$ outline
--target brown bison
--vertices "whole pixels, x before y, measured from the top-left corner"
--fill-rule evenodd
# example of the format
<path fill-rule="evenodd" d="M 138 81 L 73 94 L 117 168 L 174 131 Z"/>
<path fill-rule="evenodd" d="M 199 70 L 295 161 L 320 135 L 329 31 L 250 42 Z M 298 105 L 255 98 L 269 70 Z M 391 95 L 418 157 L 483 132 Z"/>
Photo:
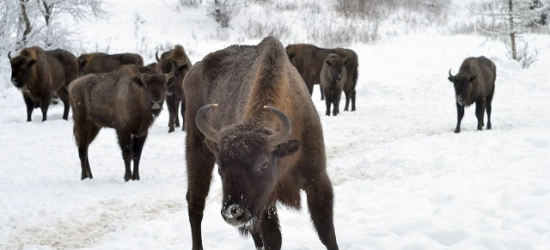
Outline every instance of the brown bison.
<path fill-rule="evenodd" d="M 80 76 L 92 73 L 107 73 L 113 70 L 122 65 L 129 64 L 140 66 L 144 65 L 142 57 L 140 55 L 132 53 L 113 54 L 99 53 L 91 53 L 89 54 L 83 54 L 78 57 L 79 76 Z"/>
<path fill-rule="evenodd" d="M 496 72 L 496 66 L 491 60 L 482 56 L 477 58 L 471 57 L 464 60 L 458 72 L 454 77 L 449 69 L 449 80 L 454 84 L 457 112 L 457 124 L 454 133 L 459 133 L 460 129 L 461 121 L 464 115 L 464 107 L 467 107 L 476 102 L 476 111 L 475 111 L 478 122 L 477 130 L 481 130 L 484 125 L 484 113 L 486 109 L 488 118 L 487 129 L 491 129 L 491 105 L 495 88 Z"/>
<path fill-rule="evenodd" d="M 339 105 L 342 92 L 345 83 L 347 79 L 347 74 L 345 66 L 348 64 L 346 58 L 342 58 L 336 54 L 332 53 L 327 56 L 327 57 L 321 71 L 321 85 L 325 96 L 327 109 L 325 114 L 330 117 L 330 110 L 331 104 L 333 107 L 333 116 L 336 116 L 339 112 Z"/>
<path fill-rule="evenodd" d="M 74 133 L 82 169 L 81 179 L 93 178 L 88 157 L 88 148 L 102 127 L 115 128 L 125 164 L 125 171 L 124 180 L 139 180 L 139 164 L 144 144 L 147 137 L 149 128 L 160 113 L 165 98 L 167 86 L 173 82 L 174 69 L 168 74 L 158 74 L 150 69 L 133 65 L 125 65 L 109 73 L 95 74 L 89 74 L 79 78 L 70 84 L 69 91 L 71 99 L 71 105 L 73 109 Z M 133 159 L 134 165 L 132 174 L 130 164 Z"/>
<path fill-rule="evenodd" d="M 40 107 L 43 115 L 42 121 L 46 121 L 48 108 L 53 95 L 57 94 L 62 101 L 64 105 L 63 119 L 68 120 L 69 107 L 68 84 L 77 77 L 77 60 L 75 56 L 67 51 L 59 49 L 49 51 L 45 51 L 38 47 L 30 47 L 22 50 L 19 55 L 13 58 L 8 54 L 12 70 L 11 81 L 22 93 L 27 109 L 27 121 L 31 121 L 32 112 L 34 108 Z"/>
<path fill-rule="evenodd" d="M 281 42 L 269 36 L 256 46 L 243 46 L 235 45 L 210 54 L 193 66 L 184 81 L 185 98 L 188 117 L 195 117 L 195 122 L 187 122 L 186 151 L 188 184 L 187 197 L 194 250 L 202 249 L 201 222 L 215 162 L 222 181 L 223 197 L 221 215 L 227 223 L 236 227 L 245 235 L 251 234 L 257 249 L 281 249 L 282 240 L 277 213 L 277 202 L 296 209 L 300 209 L 300 189 L 305 190 L 312 221 L 320 239 L 327 249 L 338 249 L 333 222 L 333 191 L 326 169 L 326 156 L 320 120 L 304 83 L 297 71 L 290 63 Z"/>
<path fill-rule="evenodd" d="M 351 100 L 351 112 L 356 110 L 355 102 L 356 98 L 356 90 L 355 92 L 358 76 L 358 56 L 353 50 L 340 48 L 332 49 L 320 48 L 310 44 L 293 44 L 286 47 L 286 51 L 291 62 L 296 68 L 306 84 L 310 94 L 312 93 L 314 84 L 320 84 L 320 73 L 325 60 L 330 53 L 334 53 L 343 58 L 347 59 L 346 69 L 348 77 L 343 88 L 346 98 L 346 102 L 344 111 L 347 111 Z"/>
<path fill-rule="evenodd" d="M 176 75 L 175 73 L 176 81 L 168 89 L 166 100 L 169 113 L 169 133 L 175 131 L 175 127 L 179 127 L 180 124 L 177 112 L 181 102 L 181 108 L 182 124 L 185 124 L 185 104 L 183 90 L 183 79 L 188 72 L 192 64 L 181 45 L 176 45 L 174 48 L 161 54 L 160 59 L 158 56 L 158 50 L 155 55 L 161 72 L 167 73 L 170 69 L 172 63 L 176 65 Z M 182 129 L 183 131 L 186 125 L 182 125 Z"/>

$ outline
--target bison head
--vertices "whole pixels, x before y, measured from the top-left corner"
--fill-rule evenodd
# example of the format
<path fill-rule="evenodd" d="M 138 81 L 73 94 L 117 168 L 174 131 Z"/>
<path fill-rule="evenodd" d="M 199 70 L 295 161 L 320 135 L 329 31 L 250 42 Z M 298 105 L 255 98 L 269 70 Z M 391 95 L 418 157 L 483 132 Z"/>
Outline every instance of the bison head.
<path fill-rule="evenodd" d="M 172 64 L 172 70 L 167 74 L 145 73 L 138 73 L 133 79 L 134 82 L 143 88 L 148 101 L 150 106 L 150 110 L 154 117 L 157 117 L 160 113 L 162 109 L 163 104 L 166 97 L 166 91 L 169 86 L 174 82 L 174 76 L 175 68 Z"/>
<path fill-rule="evenodd" d="M 215 130 L 207 124 L 204 118 L 205 112 L 212 107 L 217 107 L 217 104 L 209 104 L 198 110 L 196 117 L 196 123 L 199 129 L 206 137 L 206 143 L 215 156 L 218 167 L 218 172 L 221 177 L 223 189 L 223 203 L 221 211 L 222 216 L 227 223 L 243 230 L 248 230 L 254 227 L 263 213 L 274 202 L 271 198 L 282 170 L 279 161 L 284 157 L 296 152 L 300 146 L 299 140 L 288 140 L 291 133 L 291 123 L 288 117 L 279 109 L 269 106 L 263 107 L 274 113 L 282 123 L 281 131 L 276 132 L 271 129 L 251 124 L 240 124 L 229 127 L 219 132 Z"/>
<path fill-rule="evenodd" d="M 345 72 L 345 67 L 347 64 L 347 60 L 346 58 L 342 58 L 339 56 L 335 54 L 329 54 L 325 60 L 326 67 L 328 67 L 328 73 L 331 78 L 331 81 L 334 82 L 342 80 L 343 77 Z"/>
<path fill-rule="evenodd" d="M 10 57 L 11 52 L 9 52 L 8 55 L 10 62 L 12 70 L 11 81 L 16 87 L 20 89 L 25 86 L 26 83 L 30 81 L 32 68 L 37 61 L 33 58 L 25 56 L 17 56 L 14 58 Z"/>
<path fill-rule="evenodd" d="M 463 106 L 465 105 L 469 105 L 468 101 L 467 101 L 469 98 L 473 88 L 472 83 L 476 80 L 476 76 L 474 75 L 466 75 L 458 74 L 454 76 L 451 74 L 451 70 L 449 70 L 449 75 L 448 79 L 454 84 L 455 94 L 457 103 L 458 103 Z"/>
<path fill-rule="evenodd" d="M 181 82 L 186 74 L 190 67 L 187 62 L 185 54 L 182 46 L 176 46 L 176 48 L 169 51 L 163 53 L 159 59 L 158 54 L 158 50 L 155 54 L 156 62 L 157 60 L 159 70 L 164 73 L 171 71 L 172 64 L 174 64 L 176 68 L 175 75 L 177 82 Z M 172 87 L 168 88 L 168 94 L 170 95 L 175 92 L 175 85 L 172 85 Z"/>

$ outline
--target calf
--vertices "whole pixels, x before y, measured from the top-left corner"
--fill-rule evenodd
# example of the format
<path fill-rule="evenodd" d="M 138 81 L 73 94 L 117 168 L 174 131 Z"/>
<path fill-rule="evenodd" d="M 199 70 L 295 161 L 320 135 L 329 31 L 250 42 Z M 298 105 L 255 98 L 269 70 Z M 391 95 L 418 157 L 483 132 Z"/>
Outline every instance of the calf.
<path fill-rule="evenodd" d="M 74 134 L 81 163 L 82 172 L 81 179 L 93 178 L 88 157 L 88 148 L 102 127 L 115 128 L 125 164 L 125 171 L 124 180 L 139 180 L 139 164 L 144 144 L 148 134 L 148 129 L 161 112 L 168 85 L 173 82 L 174 68 L 169 74 L 159 74 L 148 68 L 138 67 L 134 65 L 125 65 L 109 73 L 97 74 L 90 74 L 79 78 L 70 85 L 69 90 L 73 110 Z M 133 174 L 130 168 L 132 159 L 134 163 Z"/>
<path fill-rule="evenodd" d="M 327 110 L 325 115 L 330 116 L 330 110 L 331 104 L 333 107 L 333 116 L 336 116 L 339 112 L 339 105 L 342 92 L 345 83 L 347 79 L 347 72 L 345 67 L 347 63 L 347 59 L 339 57 L 337 54 L 331 53 L 327 57 L 321 71 L 321 84 L 323 92 L 324 92 Z"/>
<path fill-rule="evenodd" d="M 485 57 L 482 56 L 477 58 L 471 57 L 464 60 L 458 72 L 454 77 L 449 69 L 449 80 L 454 84 L 457 113 L 457 124 L 454 132 L 459 133 L 462 119 L 464 115 L 464 107 L 467 107 L 476 102 L 476 111 L 475 111 L 478 122 L 477 130 L 481 130 L 484 125 L 484 113 L 486 109 L 488 119 L 487 124 L 487 129 L 491 129 L 491 113 L 492 107 L 491 105 L 494 93 L 496 76 L 496 66 L 492 61 Z"/>

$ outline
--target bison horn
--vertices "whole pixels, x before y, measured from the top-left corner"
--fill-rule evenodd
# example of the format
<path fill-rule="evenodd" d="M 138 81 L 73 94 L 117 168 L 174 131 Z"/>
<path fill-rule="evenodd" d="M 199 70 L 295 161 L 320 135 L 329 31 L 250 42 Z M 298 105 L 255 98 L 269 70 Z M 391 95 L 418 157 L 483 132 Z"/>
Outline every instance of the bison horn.
<path fill-rule="evenodd" d="M 451 68 L 449 71 L 449 77 L 453 78 L 451 77 L 453 77 L 451 73 Z"/>
<path fill-rule="evenodd" d="M 270 136 L 268 140 L 272 147 L 280 144 L 281 143 L 282 143 L 288 139 L 292 132 L 292 128 L 290 120 L 286 114 L 282 111 L 272 106 L 264 106 L 264 108 L 268 109 L 276 115 L 278 116 L 281 121 L 282 125 L 282 127 L 280 131 Z"/>
<path fill-rule="evenodd" d="M 171 69 L 169 73 L 167 74 L 167 78 L 169 79 L 173 77 L 174 76 L 176 67 L 174 63 L 172 61 L 171 64 Z"/>
<path fill-rule="evenodd" d="M 160 63 L 160 60 L 158 56 L 158 49 L 155 54 L 155 56 L 157 63 Z"/>
<path fill-rule="evenodd" d="M 219 142 L 219 132 L 214 129 L 208 124 L 206 122 L 204 117 L 206 113 L 207 110 L 212 107 L 218 107 L 218 104 L 209 104 L 202 107 L 198 110 L 196 115 L 195 118 L 195 122 L 199 130 L 203 133 L 205 137 L 217 143 Z"/>
<path fill-rule="evenodd" d="M 10 52 L 9 50 L 8 55 L 9 60 L 12 60 L 12 58 L 10 54 L 11 54 L 11 50 Z"/>

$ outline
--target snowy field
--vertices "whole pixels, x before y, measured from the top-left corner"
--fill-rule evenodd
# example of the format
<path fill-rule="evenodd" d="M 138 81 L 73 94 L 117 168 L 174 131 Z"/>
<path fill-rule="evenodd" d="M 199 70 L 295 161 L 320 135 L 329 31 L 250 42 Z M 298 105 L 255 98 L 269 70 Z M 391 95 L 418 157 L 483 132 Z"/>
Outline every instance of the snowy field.
<path fill-rule="evenodd" d="M 329 175 L 335 191 L 334 221 L 340 250 L 382 249 L 495 249 L 550 250 L 550 70 L 550 37 L 541 35 L 528 37 L 539 50 L 539 61 L 526 71 L 504 56 L 506 49 L 502 43 L 475 36 L 453 36 L 427 31 L 384 39 L 374 44 L 355 44 L 351 47 L 359 55 L 359 75 L 356 112 L 343 112 L 337 117 L 325 117 L 325 102 L 321 101 L 317 85 L 312 98 L 323 123 Z M 27 123 L 24 103 L 19 92 L 14 87 L 8 87 L 0 99 L 0 249 L 48 250 L 57 249 L 191 249 L 191 235 L 187 212 L 184 140 L 186 132 L 167 133 L 168 113 L 166 108 L 151 129 L 143 153 L 140 170 L 141 180 L 125 183 L 123 162 L 113 129 L 103 129 L 90 147 L 90 162 L 94 179 L 80 181 L 80 163 L 72 132 L 73 121 L 62 120 L 62 105 L 50 107 L 48 121 L 42 124 L 40 110 L 34 110 L 32 122 Z M 148 51 L 143 54 L 146 63 L 153 61 L 154 45 L 182 43 L 194 63 L 207 54 L 234 43 L 257 44 L 258 40 L 227 40 L 207 39 L 202 30 L 217 25 L 200 8 L 182 18 L 183 10 L 176 11 L 174 0 L 133 6 L 108 20 L 81 24 L 88 30 L 83 47 L 89 52 L 96 48 L 105 49 L 103 41 L 111 41 L 109 53 L 136 52 L 136 39 L 132 29 L 135 12 L 146 21 L 139 27 L 147 36 Z M 493 130 L 476 131 L 475 107 L 466 108 L 461 134 L 455 134 L 456 114 L 453 85 L 447 80 L 449 68 L 455 75 L 464 57 L 481 55 L 491 58 L 497 66 L 497 78 L 492 117 Z M 207 202 L 202 226 L 204 249 L 254 249 L 253 239 L 241 237 L 237 230 L 225 223 L 220 215 L 221 183 L 216 172 Z M 310 221 L 307 208 L 305 202 L 301 211 L 279 208 L 283 240 L 282 249 L 299 250 L 323 249 Z M 0 85 L 9 86 L 9 66 L 3 57 Z M 113 12 L 128 1 L 109 1 Z M 176 18 L 185 24 L 188 19 L 189 27 L 170 20 Z M 238 36 L 238 29 L 233 29 L 229 36 Z"/>

